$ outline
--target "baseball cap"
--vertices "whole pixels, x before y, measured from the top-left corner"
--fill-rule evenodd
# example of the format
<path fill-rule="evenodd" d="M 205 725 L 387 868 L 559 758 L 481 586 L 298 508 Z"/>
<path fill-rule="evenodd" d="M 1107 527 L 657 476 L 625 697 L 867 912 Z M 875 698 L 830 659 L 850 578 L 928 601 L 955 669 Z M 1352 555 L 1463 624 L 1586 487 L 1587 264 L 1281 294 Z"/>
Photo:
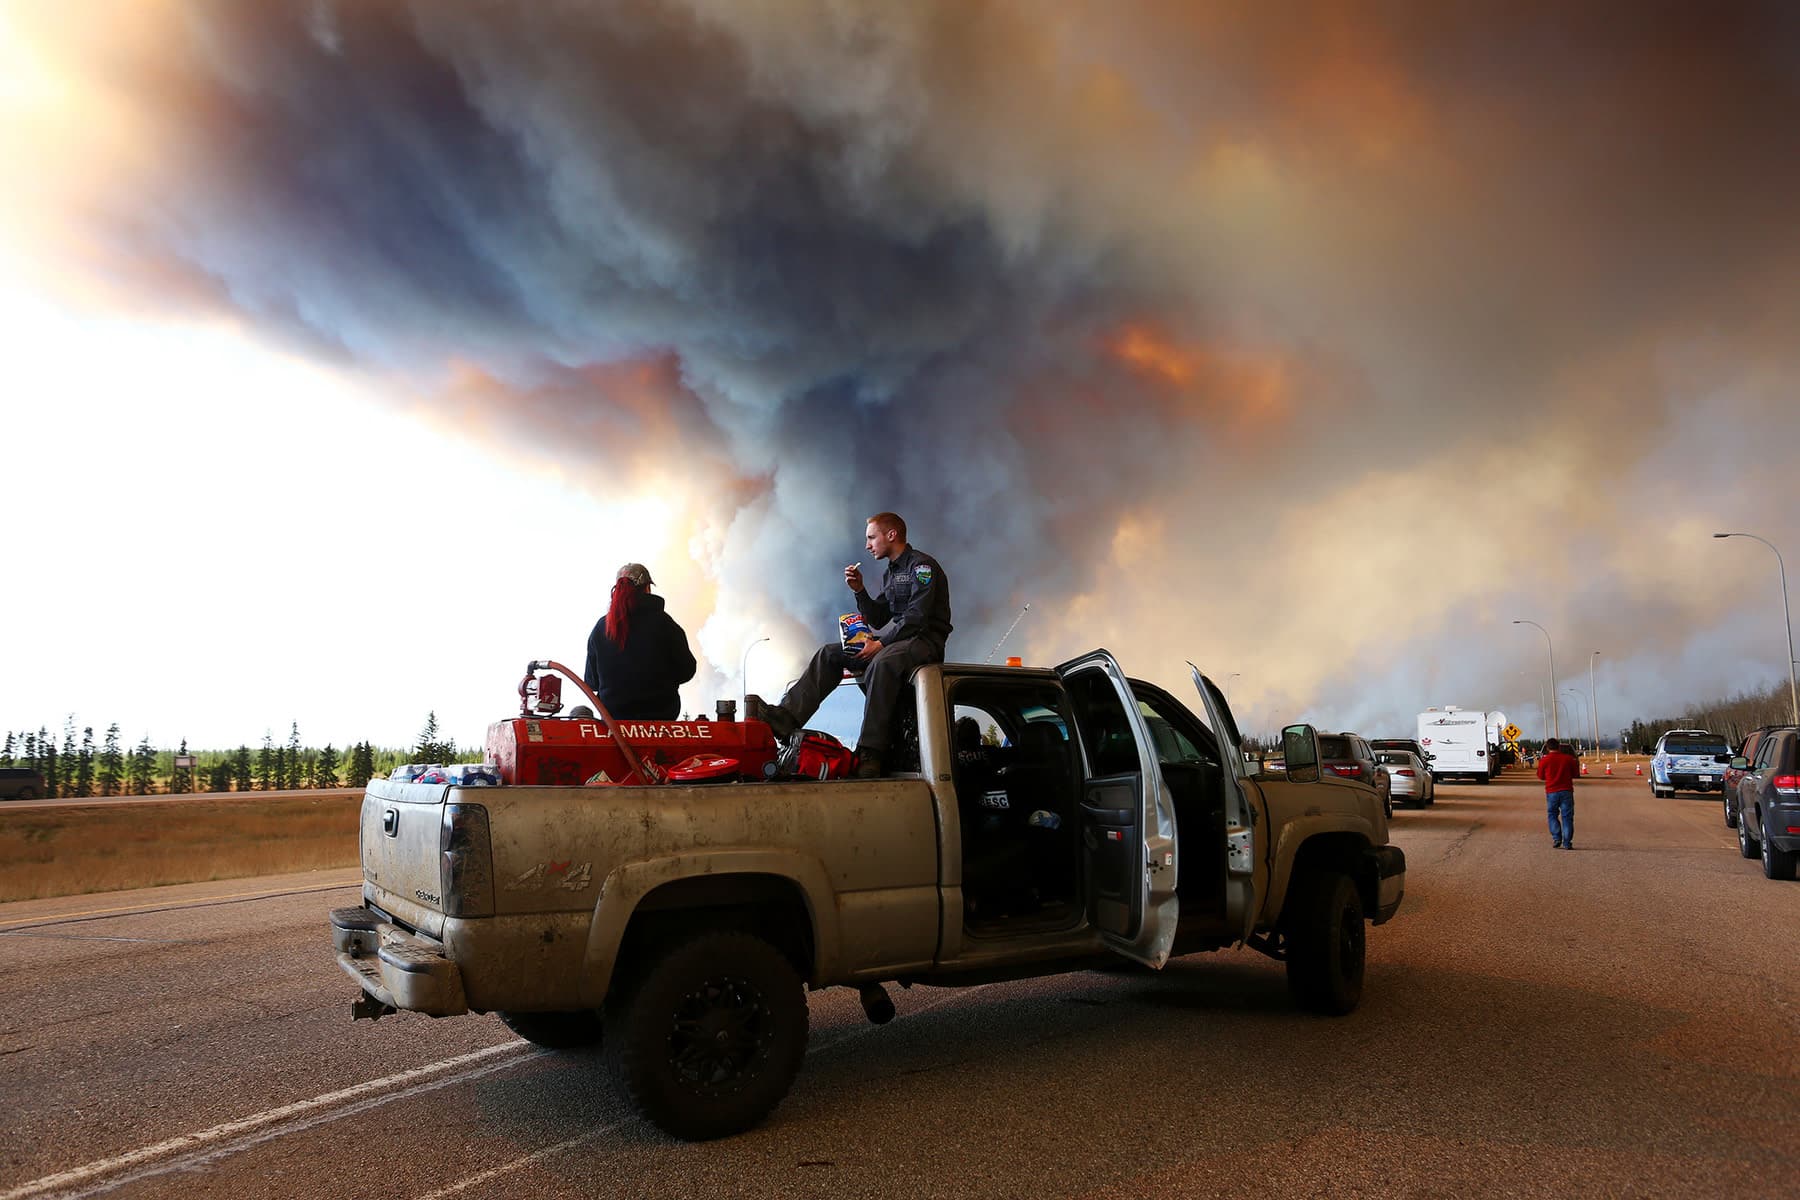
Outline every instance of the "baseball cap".
<path fill-rule="evenodd" d="M 644 587 L 652 584 L 653 580 L 647 568 L 639 563 L 627 563 L 619 569 L 616 578 L 627 580 L 637 587 Z"/>

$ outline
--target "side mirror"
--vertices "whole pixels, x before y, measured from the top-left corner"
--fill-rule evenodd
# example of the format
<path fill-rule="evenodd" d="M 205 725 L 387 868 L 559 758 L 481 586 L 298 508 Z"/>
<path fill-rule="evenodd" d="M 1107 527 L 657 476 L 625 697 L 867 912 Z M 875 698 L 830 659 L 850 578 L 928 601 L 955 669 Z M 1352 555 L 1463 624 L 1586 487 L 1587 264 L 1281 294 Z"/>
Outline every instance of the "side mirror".
<path fill-rule="evenodd" d="M 1282 739 L 1286 777 L 1291 781 L 1304 783 L 1317 782 L 1320 777 L 1320 755 L 1316 731 L 1311 725 L 1301 724 L 1285 727 L 1282 732 Z"/>
<path fill-rule="evenodd" d="M 1748 768 L 1748 759 L 1742 756 L 1730 757 L 1728 765 L 1732 768 L 1739 770 L 1744 770 Z"/>

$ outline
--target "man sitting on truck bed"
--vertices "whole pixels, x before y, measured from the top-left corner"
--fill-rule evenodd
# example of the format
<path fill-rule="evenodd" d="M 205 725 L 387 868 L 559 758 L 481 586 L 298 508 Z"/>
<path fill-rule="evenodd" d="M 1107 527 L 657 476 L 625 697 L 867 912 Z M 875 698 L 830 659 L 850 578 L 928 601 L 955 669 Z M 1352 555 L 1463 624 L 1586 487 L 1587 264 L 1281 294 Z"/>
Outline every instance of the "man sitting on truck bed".
<path fill-rule="evenodd" d="M 855 655 L 835 641 L 821 647 L 778 705 L 770 706 L 757 695 L 745 696 L 745 717 L 765 721 L 782 740 L 804 725 L 849 670 L 865 693 L 866 705 L 858 741 L 858 778 L 881 776 L 898 702 L 914 670 L 923 664 L 944 662 L 946 641 L 952 629 L 947 580 L 940 563 L 907 543 L 905 521 L 893 512 L 881 512 L 867 519 L 864 544 L 871 555 L 888 563 L 879 596 L 867 594 L 858 564 L 845 567 L 844 578 L 871 630 L 871 637 Z"/>

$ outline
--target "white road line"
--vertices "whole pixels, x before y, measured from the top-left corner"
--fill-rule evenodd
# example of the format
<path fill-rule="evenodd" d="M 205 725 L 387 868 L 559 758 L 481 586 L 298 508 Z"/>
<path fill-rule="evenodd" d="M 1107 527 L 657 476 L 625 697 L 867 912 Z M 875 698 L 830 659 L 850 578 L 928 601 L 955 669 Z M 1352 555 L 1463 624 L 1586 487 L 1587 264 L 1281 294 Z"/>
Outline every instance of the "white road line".
<path fill-rule="evenodd" d="M 21 1200 L 42 1195 L 116 1171 L 184 1151 L 197 1150 L 247 1131 L 351 1100 L 444 1071 L 475 1064 L 498 1055 L 514 1055 L 531 1048 L 527 1042 L 498 1045 L 241 1118 L 195 1133 L 181 1135 L 172 1139 L 41 1178 L 0 1194 L 0 1200 Z M 450 1083 L 460 1076 L 438 1082 Z M 394 1097 L 379 1097 L 382 1102 Z"/>
<path fill-rule="evenodd" d="M 418 1200 L 439 1200 L 532 1165 L 542 1160 L 592 1141 L 630 1122 L 626 1119 L 614 1122 L 573 1138 L 546 1147 L 519 1158 L 470 1176 L 421 1196 Z"/>

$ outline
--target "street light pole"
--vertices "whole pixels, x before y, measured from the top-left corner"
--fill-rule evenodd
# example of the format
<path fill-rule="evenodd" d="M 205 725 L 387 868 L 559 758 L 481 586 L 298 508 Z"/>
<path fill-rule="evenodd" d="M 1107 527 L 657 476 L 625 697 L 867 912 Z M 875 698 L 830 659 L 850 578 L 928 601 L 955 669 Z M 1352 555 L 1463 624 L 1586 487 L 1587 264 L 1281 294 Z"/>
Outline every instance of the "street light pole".
<path fill-rule="evenodd" d="M 1541 625 L 1534 621 L 1526 619 L 1514 619 L 1513 624 L 1527 624 L 1537 628 L 1545 636 L 1548 653 L 1549 669 L 1549 688 L 1551 696 L 1555 698 L 1557 690 L 1555 675 L 1553 645 L 1548 631 Z M 1559 714 L 1553 710 L 1552 720 L 1553 726 L 1552 736 L 1560 739 L 1560 727 Z"/>
<path fill-rule="evenodd" d="M 1597 649 L 1591 652 L 1590 661 L 1590 713 L 1593 726 L 1595 749 L 1595 754 L 1599 753 L 1599 727 L 1597 717 L 1597 698 L 1594 681 L 1595 663 L 1601 652 Z"/>
<path fill-rule="evenodd" d="M 1572 719 L 1576 727 L 1575 735 L 1578 751 L 1580 746 L 1580 740 L 1578 726 L 1579 722 L 1578 717 L 1579 712 L 1578 701 L 1582 698 L 1578 688 L 1564 688 L 1564 694 L 1574 697 L 1577 705 L 1571 707 Z"/>
<path fill-rule="evenodd" d="M 1785 565 L 1779 551 L 1772 543 L 1756 534 L 1738 532 L 1714 533 L 1714 538 L 1744 537 L 1754 539 L 1769 547 L 1777 557 L 1782 593 L 1790 683 L 1790 697 L 1794 723 L 1800 725 L 1800 688 L 1796 687 L 1794 646 L 1785 575 Z"/>
<path fill-rule="evenodd" d="M 741 657 L 740 670 L 740 703 L 747 695 L 747 663 L 751 650 L 758 644 L 772 640 L 767 635 L 751 641 L 745 648 Z"/>

